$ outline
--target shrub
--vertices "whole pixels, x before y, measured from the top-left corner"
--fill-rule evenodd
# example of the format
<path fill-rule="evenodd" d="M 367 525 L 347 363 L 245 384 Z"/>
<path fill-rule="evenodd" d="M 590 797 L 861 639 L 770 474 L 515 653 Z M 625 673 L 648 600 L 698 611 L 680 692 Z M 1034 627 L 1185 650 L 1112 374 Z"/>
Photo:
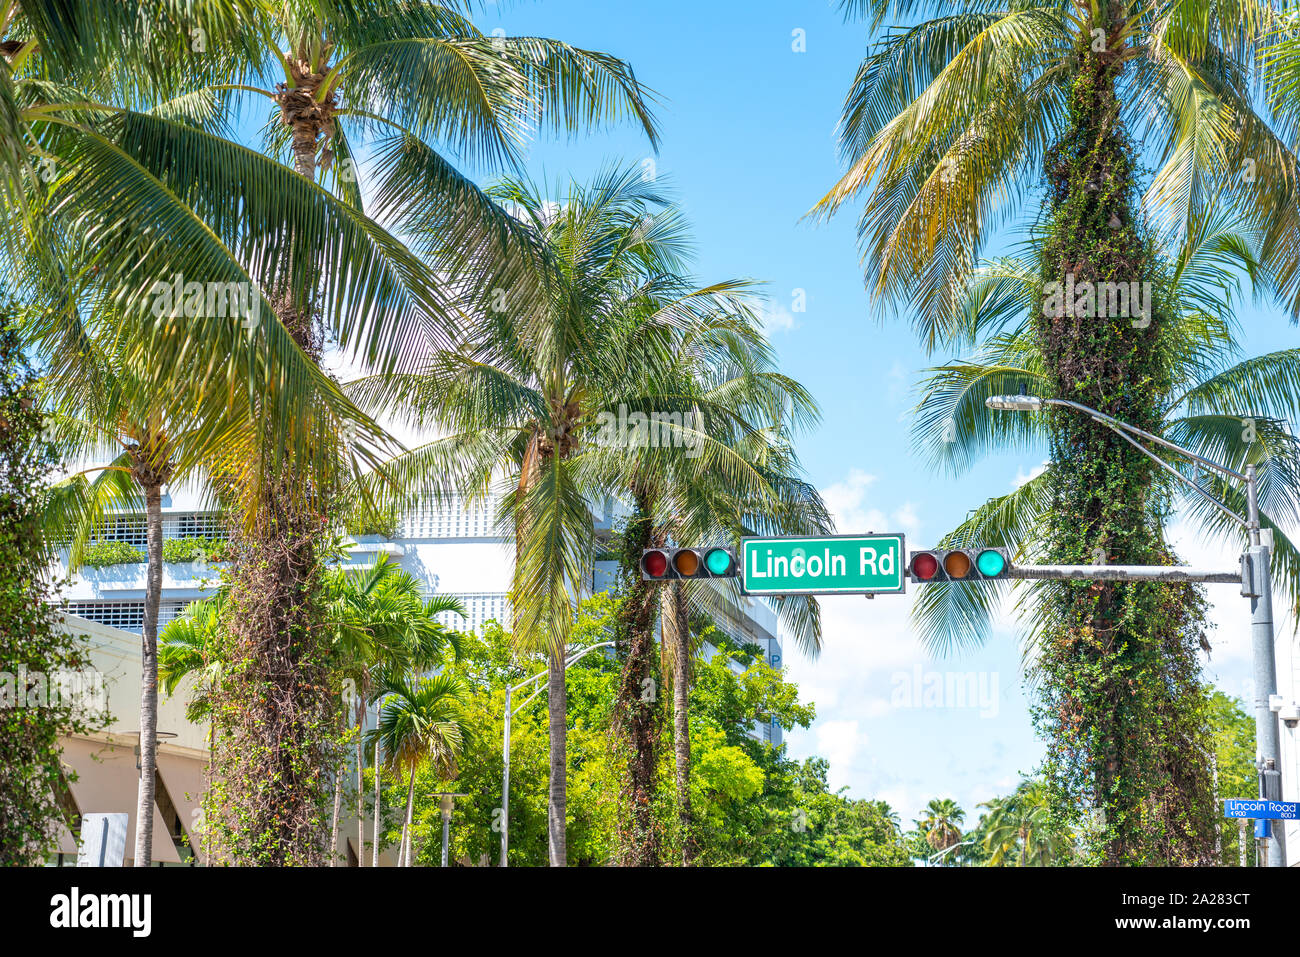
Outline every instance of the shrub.
<path fill-rule="evenodd" d="M 113 565 L 145 562 L 147 556 L 125 541 L 101 541 L 88 544 L 83 551 L 83 564 L 90 567 L 101 568 Z"/>
<path fill-rule="evenodd" d="M 211 562 L 228 561 L 228 542 L 223 539 L 212 539 L 193 537 L 184 537 L 165 540 L 163 547 L 163 561 L 169 563 L 193 562 L 201 558 Z"/>
<path fill-rule="evenodd" d="M 103 725 L 102 716 L 79 699 L 47 695 L 47 676 L 81 673 L 91 665 L 83 641 L 58 627 L 56 584 L 49 579 L 50 555 L 40 533 L 39 516 L 48 477 L 56 463 L 55 447 L 41 438 L 43 421 L 34 401 L 34 378 L 16 336 L 0 313 L 0 546 L 6 559 L 0 563 L 0 676 L 7 676 L 8 707 L 0 707 L 0 866 L 37 865 L 56 842 L 57 826 L 62 820 L 75 828 L 75 822 L 64 818 L 60 804 L 67 796 L 67 782 L 61 770 L 59 737 L 64 734 L 85 734 Z"/>

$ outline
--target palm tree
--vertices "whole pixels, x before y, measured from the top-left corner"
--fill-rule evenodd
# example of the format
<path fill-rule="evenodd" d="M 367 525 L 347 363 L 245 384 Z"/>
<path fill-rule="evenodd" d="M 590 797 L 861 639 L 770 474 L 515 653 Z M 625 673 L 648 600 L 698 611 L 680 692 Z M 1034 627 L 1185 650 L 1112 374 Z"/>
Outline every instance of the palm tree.
<path fill-rule="evenodd" d="M 628 67 L 617 59 L 542 38 L 485 38 L 463 14 L 468 5 L 389 0 L 281 2 L 264 0 L 249 21 L 250 30 L 270 44 L 239 79 L 213 86 L 218 93 L 254 93 L 275 104 L 266 144 L 273 156 L 291 155 L 294 173 L 313 186 L 318 179 L 331 186 L 353 217 L 367 222 L 355 154 L 363 139 L 375 141 L 374 214 L 396 230 L 421 238 L 422 266 L 405 278 L 419 278 L 424 296 L 435 303 L 426 330 L 444 347 L 453 341 L 446 315 L 481 309 L 490 290 L 506 288 L 527 295 L 514 255 L 520 234 L 512 220 L 497 208 L 432 145 L 435 141 L 490 168 L 516 168 L 532 126 L 546 123 L 565 133 L 630 114 L 654 141 L 655 132 L 645 96 Z M 245 512 L 249 547 L 236 553 L 235 574 L 250 609 L 235 620 L 245 623 L 248 658 L 254 662 L 286 654 L 295 628 L 309 628 L 315 594 L 313 529 L 319 527 L 336 489 L 328 479 L 293 464 L 293 457 L 277 447 L 269 461 L 259 463 L 258 487 L 266 491 Z M 273 288 L 277 316 L 311 362 L 320 359 L 319 301 L 326 289 L 356 280 L 353 271 L 326 272 L 312 262 L 312 247 L 294 228 L 276 250 L 291 268 L 289 280 Z M 393 371 L 408 350 L 385 350 L 383 341 L 395 318 L 385 314 L 400 290 L 362 290 L 376 318 L 367 332 L 340 341 L 374 370 Z M 279 563 L 279 593 L 270 604 L 288 611 L 269 615 L 259 601 L 266 588 L 254 580 L 274 555 L 290 549 L 290 560 Z M 402 337 L 407 347 L 414 340 L 408 327 Z M 306 680 L 284 690 L 315 686 Z M 430 270 L 451 280 L 437 281 Z"/>
<path fill-rule="evenodd" d="M 1071 837 L 1052 825 L 1047 789 L 1038 781 L 1023 781 L 1012 795 L 979 804 L 988 812 L 981 820 L 981 829 L 984 833 L 983 847 L 989 854 L 987 866 L 1007 866 L 1009 862 L 1015 866 L 1049 866 L 1069 863 L 1072 847 Z"/>
<path fill-rule="evenodd" d="M 156 408 L 140 407 L 141 385 L 127 356 L 110 352 L 100 342 L 86 338 L 78 366 L 66 368 L 42 382 L 42 396 L 56 441 L 74 463 L 106 462 L 82 467 L 50 488 L 43 515 L 43 532 L 48 540 L 68 543 L 68 570 L 80 568 L 86 544 L 100 534 L 110 514 L 144 514 L 147 565 L 141 640 L 140 770 L 134 857 L 136 867 L 151 865 L 154 795 L 155 790 L 159 615 L 163 566 L 162 495 L 165 486 L 198 474 L 201 461 L 215 450 L 201 446 L 203 433 L 184 421 L 163 419 Z"/>
<path fill-rule="evenodd" d="M 343 698 L 354 703 L 357 726 L 357 800 L 359 865 L 364 865 L 364 819 L 362 797 L 363 738 L 367 702 L 373 702 L 387 682 L 442 666 L 449 655 L 457 655 L 461 637 L 436 620 L 443 614 L 465 615 L 461 601 L 451 596 L 423 597 L 419 581 L 382 554 L 373 566 L 357 569 L 334 567 L 326 575 L 324 585 L 324 626 L 333 648 L 332 669 L 333 681 L 351 689 Z M 218 640 L 227 592 L 224 588 L 211 598 L 191 603 L 186 612 L 169 623 L 159 635 L 159 676 L 164 692 L 170 696 L 187 676 L 200 676 L 186 707 L 189 721 L 211 718 L 210 690 L 219 685 L 226 666 Z M 331 835 L 337 834 L 342 775 L 337 775 Z M 209 722 L 209 752 L 216 724 Z"/>
<path fill-rule="evenodd" d="M 1176 303 L 1168 294 L 1156 227 L 1177 238 L 1191 235 L 1207 207 L 1221 194 L 1248 213 L 1267 266 L 1256 279 L 1283 289 L 1297 249 L 1282 187 L 1259 183 L 1295 169 L 1286 145 L 1254 107 L 1251 67 L 1273 43 L 1273 11 L 1258 3 L 1053 2 L 1008 5 L 979 2 L 904 30 L 891 31 L 862 65 L 845 108 L 841 143 L 852 168 L 816 208 L 826 216 L 852 195 L 867 196 L 859 228 L 870 284 L 880 297 L 910 300 L 929 347 L 961 343 L 966 295 L 990 229 L 1041 166 L 1046 175 L 1045 206 L 1037 220 L 1033 333 L 1044 356 L 1044 394 L 1084 403 L 1150 431 L 1158 431 L 1166 327 Z M 1198 694 L 1194 644 L 1185 640 L 1203 627 L 1197 590 L 1150 583 L 1101 583 L 1087 591 L 1058 585 L 1042 588 L 1045 628 L 1062 654 L 1043 662 L 1044 711 L 1060 754 L 1077 751 L 1070 728 L 1087 728 L 1091 742 L 1065 790 L 1086 786 L 1110 796 L 1102 857 L 1110 863 L 1201 860 L 1211 828 L 1207 767 L 1166 754 L 1161 715 L 1193 699 L 1169 696 L 1158 708 L 1119 691 L 1129 681 L 1152 692 L 1177 683 Z M 1161 564 L 1175 561 L 1164 536 L 1155 465 L 1096 421 L 1057 410 L 1046 417 L 1054 454 L 1071 457 L 1071 469 L 1052 475 L 1046 556 L 1051 563 L 1088 563 L 1098 549 L 1122 564 Z M 1137 282 L 1146 299 L 1114 322 L 1113 305 L 1052 306 L 1049 289 L 1076 286 Z M 1169 767 L 1177 767 L 1169 809 L 1183 805 L 1196 828 L 1151 828 L 1140 825 L 1142 803 Z M 1127 131 L 1144 127 L 1162 162 L 1139 207 L 1137 151 Z M 883 18 L 894 5 L 887 1 L 848 0 L 845 7 Z M 1242 160 L 1267 157 L 1269 176 L 1241 175 Z M 1106 679 L 1081 685 L 1076 679 L 1086 669 Z M 940 9 L 938 3 L 907 4 L 906 8 Z"/>
<path fill-rule="evenodd" d="M 641 579 L 639 560 L 644 548 L 669 542 L 734 542 L 743 531 L 746 508 L 725 494 L 727 479 L 702 463 L 719 454 L 738 456 L 745 464 L 744 486 L 735 490 L 752 509 L 790 531 L 797 531 L 791 513 L 782 513 L 785 476 L 769 470 L 762 421 L 776 420 L 784 413 L 803 421 L 815 420 L 816 406 L 801 386 L 776 372 L 769 347 L 757 330 L 743 285 L 732 282 L 697 289 L 683 278 L 676 280 L 682 293 L 646 301 L 648 329 L 661 325 L 658 312 L 690 302 L 692 314 L 663 344 L 672 358 L 662 378 L 632 408 L 650 420 L 653 433 L 609 437 L 621 451 L 609 483 L 622 489 L 633 510 L 621 539 L 623 594 L 617 624 L 626 649 L 615 706 L 615 733 L 625 741 L 627 771 L 623 780 L 620 856 L 630 866 L 659 864 L 659 837 L 652 806 L 657 785 L 660 700 L 658 694 L 646 694 L 653 680 L 654 624 L 658 604 L 663 635 L 659 669 L 673 693 L 678 806 L 683 862 L 691 861 L 689 790 L 688 664 L 695 651 L 690 642 L 685 589 L 680 581 L 656 585 Z M 805 485 L 802 502 L 821 514 L 820 528 L 828 525 L 815 492 Z M 664 267 L 684 272 L 686 262 L 673 262 Z M 713 290 L 735 290 L 721 298 Z"/>
<path fill-rule="evenodd" d="M 412 866 L 412 814 L 416 771 L 427 763 L 432 764 L 440 777 L 455 777 L 456 760 L 464 745 L 465 731 L 458 718 L 458 705 L 464 690 L 457 680 L 446 674 L 411 682 L 398 678 L 387 678 L 380 687 L 384 700 L 377 728 L 367 734 L 370 740 L 381 746 L 388 766 L 398 773 L 404 768 L 409 774 L 408 791 L 398 866 Z"/>
<path fill-rule="evenodd" d="M 352 385 L 350 391 L 365 407 L 400 409 L 411 425 L 442 430 L 446 436 L 416 449 L 385 467 L 398 483 L 434 496 L 460 491 L 482 495 L 496 479 L 503 491 L 500 521 L 514 532 L 516 543 L 512 597 L 515 639 L 524 647 L 548 652 L 551 761 L 549 845 L 552 866 L 565 864 L 565 652 L 577 598 L 587 587 L 595 532 L 589 504 L 625 489 L 627 447 L 606 439 L 610 417 L 623 410 L 673 409 L 674 398 L 661 390 L 674 361 L 671 343 L 703 310 L 712 311 L 741 284 L 725 283 L 699 290 L 684 287 L 675 268 L 682 235 L 680 217 L 654 185 L 632 170 L 609 170 L 587 187 L 572 183 L 562 205 L 551 203 L 530 183 L 507 179 L 491 195 L 513 207 L 541 253 L 533 259 L 534 286 L 547 292 L 543 304 L 516 312 L 489 311 L 458 352 L 435 353 L 418 374 L 370 377 Z M 723 443 L 704 444 L 699 467 L 719 470 L 736 487 L 761 496 L 755 471 Z"/>
<path fill-rule="evenodd" d="M 1274 530 L 1277 577 L 1293 600 L 1300 592 L 1300 556 L 1284 529 L 1300 514 L 1300 444 L 1290 428 L 1300 402 L 1294 349 L 1241 360 L 1234 338 L 1232 303 L 1241 278 L 1257 268 L 1255 237 L 1237 232 L 1230 217 L 1209 213 L 1198 217 L 1194 233 L 1169 263 L 1170 302 L 1178 305 L 1166 315 L 1147 417 L 1172 441 L 1240 471 L 1251 463 L 1259 475 L 1262 522 Z M 992 264 L 972 282 L 966 312 L 976 347 L 973 357 L 930 370 L 917 422 L 918 441 L 957 473 L 985 452 L 1003 446 L 1033 447 L 1052 437 L 1047 416 L 1000 416 L 983 406 L 988 395 L 1024 388 L 1052 395 L 1051 363 L 1034 331 L 1035 278 L 1021 261 L 1005 260 Z M 1119 806 L 1102 773 L 1084 781 L 1068 769 L 1126 759 L 1104 716 L 1094 721 L 1075 721 L 1084 691 L 1054 688 L 1049 676 L 1073 647 L 1055 638 L 1054 591 L 1039 584 L 1015 589 L 1031 678 L 1055 697 L 1046 712 L 1046 729 L 1073 750 L 1073 762 L 1062 769 L 1049 750 L 1047 784 L 1056 789 L 1068 781 L 1084 806 L 1104 809 L 1108 820 L 1133 817 L 1133 805 Z M 1016 550 L 1018 562 L 1054 561 L 1051 543 L 1060 505 L 1053 491 L 1072 482 L 1080 464 L 1054 444 L 1044 471 L 1012 493 L 988 501 L 942 540 L 947 544 L 1002 545 Z M 1192 762 L 1154 763 L 1137 771 L 1142 788 L 1124 799 L 1144 806 L 1152 857 L 1177 860 L 1202 859 L 1210 853 L 1211 834 L 1155 824 L 1167 815 L 1200 821 L 1211 796 L 1210 782 Z M 1166 721 L 1174 731 L 1166 746 L 1186 754 L 1200 754 L 1207 731 L 1201 719 L 1171 721 L 1182 705 L 1202 695 L 1196 653 L 1211 648 L 1203 629 L 1193 621 L 1177 632 L 1159 660 L 1170 664 L 1163 678 L 1146 671 L 1132 679 L 1124 707 L 1140 708 L 1139 720 Z M 1003 591 L 996 587 L 963 588 L 940 584 L 924 590 L 913 610 L 922 639 L 938 650 L 982 639 Z M 1206 534 L 1230 541 L 1241 529 L 1205 496 L 1159 471 L 1146 492 L 1159 505 L 1161 525 L 1177 503 Z M 1208 495 L 1244 515 L 1244 491 L 1216 477 L 1200 475 L 1193 464 L 1161 451 L 1164 461 Z M 1102 849 L 1108 860 L 1125 859 L 1125 849 L 1109 843 Z M 1091 560 L 1114 560 L 1114 548 L 1099 546 Z M 1123 838 L 1130 849 L 1141 839 L 1130 834 Z"/>
<path fill-rule="evenodd" d="M 258 482 L 245 482 L 261 432 L 248 424 L 278 414 L 277 445 L 306 451 L 313 462 L 338 460 L 336 445 L 319 439 L 343 420 L 354 423 L 360 440 L 344 449 L 345 461 L 381 435 L 305 357 L 278 322 L 261 322 L 266 289 L 283 288 L 289 272 L 266 252 L 277 244 L 286 219 L 298 223 L 296 236 L 333 234 L 335 241 L 322 245 L 318 264 L 371 274 L 370 289 L 384 289 L 400 327 L 432 300 L 407 280 L 421 262 L 357 215 L 340 218 L 341 204 L 285 175 L 278 165 L 196 127 L 214 118 L 214 99 L 195 94 L 164 101 L 151 95 L 174 89 L 171 75 L 135 68 L 188 62 L 172 46 L 197 13 L 228 51 L 244 49 L 230 19 L 248 11 L 249 3 L 125 2 L 106 12 L 102 4 L 51 4 L 31 0 L 6 6 L 2 26 L 21 39 L 5 43 L 4 86 L 11 133 L 22 141 L 22 160 L 9 168 L 3 252 L 32 308 L 33 318 L 24 331 L 29 345 L 48 358 L 50 378 L 72 406 L 108 388 L 129 409 L 121 420 L 82 418 L 124 433 L 127 449 L 97 489 L 69 490 L 111 494 L 114 477 L 135 474 L 150 521 L 150 569 L 143 655 L 142 748 L 146 763 L 152 760 L 153 674 L 161 543 L 157 492 L 184 460 L 197 462 L 196 450 L 220 449 L 227 485 L 257 497 Z M 371 306 L 348 301 L 355 292 L 336 290 L 326 297 L 337 328 L 350 328 Z M 153 774 L 143 770 L 138 863 L 147 863 Z M 110 358 L 133 357 L 130 373 L 105 366 L 103 341 L 115 344 Z M 142 101 L 140 110 L 121 106 L 110 98 L 118 93 Z M 114 41 L 139 53 L 139 61 L 118 56 Z M 175 427 L 184 420 L 186 449 L 178 448 Z M 85 56 L 116 51 L 99 64 Z M 173 276 L 185 300 L 171 296 Z M 197 305 L 188 291 L 197 284 Z M 141 27 L 158 33 L 141 38 Z"/>
<path fill-rule="evenodd" d="M 1249 0 L 1139 3 L 1042 0 L 1010 4 L 984 0 L 955 5 L 924 0 L 840 0 L 847 17 L 867 16 L 876 30 L 890 14 L 934 15 L 906 27 L 889 28 L 860 66 L 845 102 L 840 129 L 841 154 L 849 169 L 812 211 L 818 217 L 830 217 L 849 199 L 866 197 L 858 226 L 870 285 L 878 295 L 913 302 L 920 334 L 932 346 L 941 345 L 959 321 L 963 282 L 979 264 L 981 246 L 1014 211 L 1003 206 L 1028 192 L 1085 102 L 1070 96 L 1071 85 L 1102 63 L 1101 85 L 1118 91 L 1118 112 L 1106 127 L 1142 127 L 1161 164 L 1145 193 L 1144 206 L 1168 228 L 1185 232 L 1208 200 L 1234 201 L 1277 231 L 1270 268 L 1282 276 L 1294 272 L 1300 249 L 1280 237 L 1295 235 L 1294 191 L 1295 158 L 1267 115 L 1256 111 L 1251 70 L 1261 59 L 1275 62 L 1274 107 L 1287 107 L 1285 80 L 1297 62 L 1284 56 L 1285 22 L 1270 5 Z M 1253 157 L 1269 174 L 1241 176 L 1243 160 Z M 1120 152 L 1132 156 L 1133 144 L 1115 143 Z"/>
<path fill-rule="evenodd" d="M 437 617 L 447 614 L 465 615 L 462 603 L 453 596 L 435 595 L 425 600 L 419 580 L 382 554 L 371 567 L 363 569 L 334 568 L 327 576 L 323 588 L 324 616 L 334 649 L 333 671 L 352 689 L 343 699 L 354 703 L 356 727 L 356 812 L 358 820 L 358 865 L 364 867 L 363 748 L 367 703 L 374 700 L 375 690 L 384 675 L 423 673 L 443 665 L 449 655 L 457 655 L 460 644 L 459 635 L 443 626 Z M 336 775 L 334 819 L 330 834 L 336 834 L 342 773 Z M 374 855 L 378 855 L 378 837 L 376 833 Z"/>
<path fill-rule="evenodd" d="M 965 818 L 965 813 L 953 799 L 933 799 L 927 804 L 925 816 L 917 822 L 918 829 L 923 833 L 926 843 L 937 853 L 944 852 L 958 843 L 962 837 L 961 824 Z"/>
<path fill-rule="evenodd" d="M 150 556 L 142 654 L 142 764 L 136 863 L 147 866 L 151 848 L 157 611 L 161 569 L 159 490 L 197 450 L 214 447 L 223 431 L 249 409 L 248 396 L 279 382 L 278 372 L 269 377 L 256 339 L 229 333 L 238 326 L 224 316 L 202 330 L 213 353 L 229 357 L 225 365 L 175 360 L 180 348 L 174 323 L 153 323 L 156 277 L 191 273 L 224 280 L 247 279 L 249 259 L 232 253 L 242 229 L 228 217 L 230 199 L 242 195 L 252 209 L 302 212 L 318 205 L 291 190 L 266 203 L 271 162 L 249 164 L 239 182 L 220 190 L 222 213 L 194 193 L 204 174 L 192 165 L 198 156 L 148 157 L 149 147 L 190 136 L 195 118 L 211 112 L 210 98 L 170 98 L 181 40 L 188 46 L 188 25 L 197 15 L 228 50 L 242 49 L 234 21 L 247 2 L 132 0 L 113 5 L 22 0 L 0 10 L 4 54 L 0 69 L 0 111 L 5 114 L 0 179 L 6 206 L 0 250 L 31 312 L 24 329 L 25 343 L 45 356 L 59 412 L 90 426 L 64 431 L 81 449 L 117 435 L 118 452 L 94 489 L 76 481 L 56 491 L 74 513 L 84 505 L 90 518 L 108 500 L 133 501 L 148 515 Z M 303 379 L 284 341 L 267 331 L 267 351 L 298 385 L 291 402 L 321 398 Z M 203 390 L 215 374 L 234 373 L 233 390 Z M 152 361 L 135 361 L 129 372 L 103 362 L 146 353 Z M 153 174 L 160 167 L 186 186 L 171 190 Z M 107 328 L 117 346 L 110 355 L 96 336 Z M 332 405 L 336 412 L 350 407 L 334 389 Z M 119 96 L 141 104 L 142 110 L 120 105 Z"/>
<path fill-rule="evenodd" d="M 1191 450 L 1240 471 L 1249 463 L 1257 466 L 1262 524 L 1274 531 L 1274 571 L 1293 606 L 1300 598 L 1300 551 L 1284 529 L 1300 514 L 1300 443 L 1289 425 L 1300 413 L 1300 352 L 1292 348 L 1242 360 L 1234 331 L 1233 306 L 1241 291 L 1241 278 L 1258 267 L 1251 236 L 1240 233 L 1234 218 L 1222 213 L 1204 216 L 1171 265 L 1171 297 L 1180 307 L 1170 318 L 1164 360 L 1169 369 L 1160 376 L 1167 384 L 1155 407 L 1163 435 Z M 984 455 L 1002 448 L 1037 448 L 1050 437 L 1043 415 L 1005 415 L 986 408 L 985 398 L 1026 389 L 1032 394 L 1044 394 L 1049 364 L 1030 328 L 1036 288 L 1033 274 L 1022 261 L 1010 258 L 992 262 L 976 274 L 964 305 L 971 338 L 978 341 L 973 356 L 930 369 L 922 385 L 914 429 L 916 441 L 934 463 L 955 475 L 963 474 Z M 1054 473 L 1067 465 L 1053 459 L 1035 476 L 1013 492 L 988 500 L 942 540 L 945 545 L 986 544 L 1013 548 L 1020 563 L 1040 559 Z M 939 583 L 920 592 L 913 617 L 923 642 L 936 654 L 984 641 L 992 614 L 1005 592 L 1002 584 L 966 589 Z M 1162 493 L 1186 507 L 1188 516 L 1210 537 L 1231 542 L 1239 527 L 1183 483 L 1168 481 Z M 1181 458 L 1156 450 L 1200 487 L 1244 514 L 1244 492 L 1216 476 L 1205 475 Z M 1012 586 L 1030 649 L 1040 637 L 1039 587 L 1019 581 Z"/>
<path fill-rule="evenodd" d="M 693 449 L 706 441 L 724 441 L 760 476 L 759 491 L 732 487 L 712 470 L 698 468 L 698 454 L 679 454 L 666 463 L 635 460 L 634 489 L 654 490 L 653 500 L 643 490 L 641 503 L 654 503 L 653 543 L 736 543 L 745 534 L 827 534 L 834 528 L 817 491 L 803 478 L 786 432 L 815 422 L 818 412 L 812 398 L 801 385 L 775 371 L 767 345 L 743 325 L 730 324 L 721 327 L 704 325 L 689 332 L 680 350 L 690 374 L 680 393 L 692 401 L 699 434 L 689 448 Z M 702 648 L 689 629 L 689 606 L 716 616 L 741 599 L 735 580 L 708 584 L 673 581 L 660 585 L 663 673 L 671 675 L 677 807 L 683 865 L 693 863 L 694 845 L 691 835 L 689 705 L 691 662 Z M 786 629 L 803 652 L 815 657 L 820 649 L 820 617 L 815 597 L 789 596 L 774 602 Z"/>

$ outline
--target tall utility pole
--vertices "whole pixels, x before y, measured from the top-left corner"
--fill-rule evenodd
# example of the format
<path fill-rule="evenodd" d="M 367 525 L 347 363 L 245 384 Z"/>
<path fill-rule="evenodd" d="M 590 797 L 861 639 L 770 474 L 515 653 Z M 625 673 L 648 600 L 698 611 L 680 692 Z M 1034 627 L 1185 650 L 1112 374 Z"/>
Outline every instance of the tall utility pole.
<path fill-rule="evenodd" d="M 1106 414 L 1073 401 L 1020 395 L 990 397 L 985 401 L 988 408 L 1007 411 L 1037 411 L 1050 404 L 1078 411 L 1114 431 L 1155 463 L 1242 526 L 1247 534 L 1247 544 L 1238 572 L 1155 566 L 1041 566 L 1013 567 L 1005 577 L 1025 579 L 1155 581 L 1240 582 L 1242 596 L 1250 598 L 1259 797 L 1267 801 L 1282 801 L 1280 740 L 1277 711 L 1282 707 L 1277 688 L 1272 601 L 1271 564 L 1271 533 L 1262 535 L 1259 518 L 1255 466 L 1247 465 L 1243 474 Z M 1152 442 L 1245 485 L 1247 514 L 1242 517 L 1139 442 L 1138 438 Z M 1267 821 L 1262 847 L 1265 866 L 1286 867 L 1284 823 Z"/>

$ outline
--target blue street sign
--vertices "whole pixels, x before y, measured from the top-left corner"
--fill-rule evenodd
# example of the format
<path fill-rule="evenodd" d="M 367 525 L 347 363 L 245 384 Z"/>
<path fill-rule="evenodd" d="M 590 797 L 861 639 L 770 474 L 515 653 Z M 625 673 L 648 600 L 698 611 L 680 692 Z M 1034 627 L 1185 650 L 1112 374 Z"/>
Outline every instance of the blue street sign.
<path fill-rule="evenodd" d="M 1226 818 L 1239 818 L 1281 820 L 1300 820 L 1300 803 L 1295 802 L 1268 801 L 1260 799 L 1224 799 L 1224 813 Z"/>
<path fill-rule="evenodd" d="M 1271 825 L 1269 821 L 1265 819 L 1257 819 L 1255 822 L 1255 837 L 1258 839 L 1265 839 L 1269 837 Z"/>

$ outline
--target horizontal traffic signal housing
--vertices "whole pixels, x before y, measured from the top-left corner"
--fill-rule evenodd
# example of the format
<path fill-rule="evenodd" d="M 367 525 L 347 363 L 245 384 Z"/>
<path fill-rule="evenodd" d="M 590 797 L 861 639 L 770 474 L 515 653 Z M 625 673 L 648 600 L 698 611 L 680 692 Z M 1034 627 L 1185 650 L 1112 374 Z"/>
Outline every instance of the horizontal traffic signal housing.
<path fill-rule="evenodd" d="M 735 553 L 729 548 L 716 546 L 701 548 L 661 548 L 644 550 L 641 560 L 642 579 L 651 581 L 726 578 L 737 577 L 739 568 Z"/>
<path fill-rule="evenodd" d="M 1009 577 L 1011 565 L 1009 549 L 988 546 L 983 548 L 951 549 L 947 550 L 935 549 L 912 552 L 909 565 L 909 577 L 916 583 L 1001 580 Z"/>

